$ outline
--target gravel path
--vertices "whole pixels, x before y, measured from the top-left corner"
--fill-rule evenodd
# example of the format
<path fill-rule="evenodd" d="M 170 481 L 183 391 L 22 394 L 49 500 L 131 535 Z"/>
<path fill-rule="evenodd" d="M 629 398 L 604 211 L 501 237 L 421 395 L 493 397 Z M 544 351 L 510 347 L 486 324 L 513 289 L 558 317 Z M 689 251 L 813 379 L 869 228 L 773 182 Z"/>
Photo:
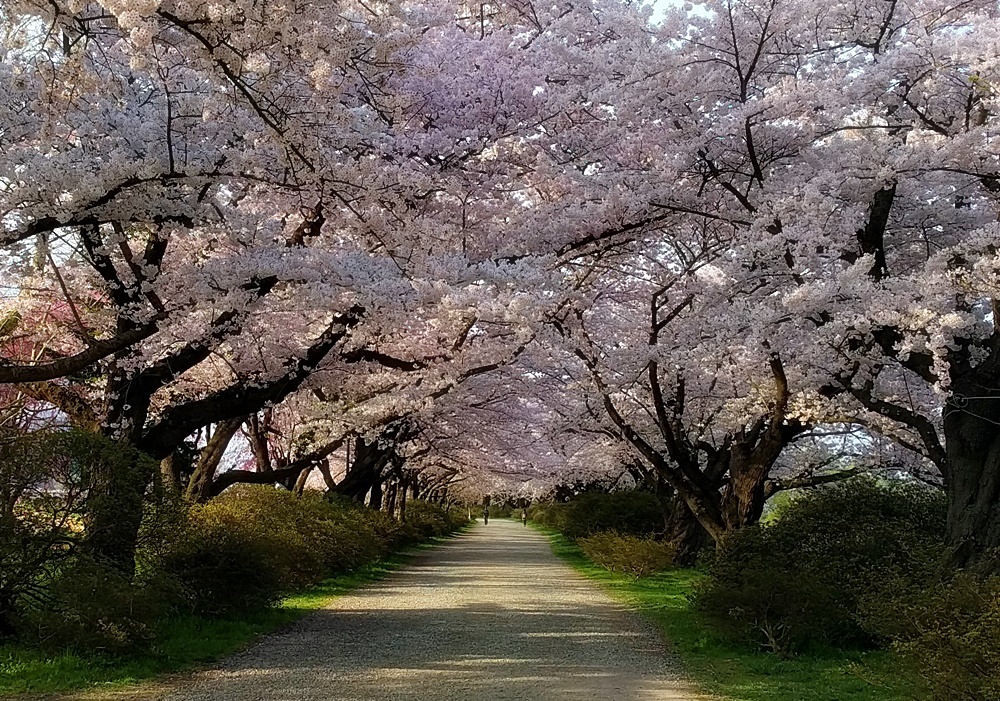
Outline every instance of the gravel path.
<path fill-rule="evenodd" d="M 284 633 L 273 635 L 214 670 L 202 673 L 167 696 L 168 701 L 585 701 L 692 701 L 703 698 L 677 676 L 661 638 L 641 619 L 612 600 L 554 556 L 545 537 L 512 521 L 500 520 L 480 526 L 431 551 L 382 582 L 336 599 L 329 608 L 311 614 Z"/>

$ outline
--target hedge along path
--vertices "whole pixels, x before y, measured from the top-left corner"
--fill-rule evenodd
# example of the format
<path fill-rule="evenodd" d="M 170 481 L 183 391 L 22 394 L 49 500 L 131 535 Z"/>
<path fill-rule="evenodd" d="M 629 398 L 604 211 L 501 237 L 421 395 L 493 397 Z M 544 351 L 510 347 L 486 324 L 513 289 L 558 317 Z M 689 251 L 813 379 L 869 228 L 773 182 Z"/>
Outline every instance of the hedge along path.
<path fill-rule="evenodd" d="M 335 599 L 329 607 L 309 615 L 284 632 L 269 637 L 215 669 L 198 674 L 160 699 L 167 701 L 507 701 L 692 701 L 706 698 L 682 678 L 660 635 L 646 621 L 617 603 L 554 556 L 546 537 L 513 521 L 501 520 L 479 526 L 432 550 L 384 581 Z"/>

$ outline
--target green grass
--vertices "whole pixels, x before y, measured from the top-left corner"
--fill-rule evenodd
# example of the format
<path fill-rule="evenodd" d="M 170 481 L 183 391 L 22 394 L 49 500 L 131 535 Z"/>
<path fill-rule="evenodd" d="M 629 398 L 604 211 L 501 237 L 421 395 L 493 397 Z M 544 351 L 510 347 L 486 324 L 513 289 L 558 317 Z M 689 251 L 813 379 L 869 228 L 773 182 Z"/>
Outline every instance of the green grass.
<path fill-rule="evenodd" d="M 616 597 L 656 621 L 681 661 L 687 675 L 708 692 L 733 701 L 911 701 L 919 697 L 913 682 L 900 671 L 899 662 L 886 652 L 831 653 L 825 656 L 803 656 L 785 659 L 739 646 L 714 633 L 691 604 L 689 598 L 702 574 L 692 570 L 671 570 L 638 581 L 609 572 L 588 560 L 573 542 L 548 529 L 538 528 L 551 538 L 555 552 L 579 572 L 603 585 Z"/>
<path fill-rule="evenodd" d="M 29 694 L 50 694 L 74 691 L 100 686 L 118 687 L 152 679 L 158 675 L 195 669 L 245 648 L 260 636 L 287 626 L 311 611 L 321 608 L 337 596 L 381 579 L 408 562 L 419 552 L 446 539 L 436 538 L 356 571 L 331 578 L 308 590 L 287 598 L 279 606 L 234 620 L 209 619 L 191 616 L 169 619 L 159 630 L 155 648 L 148 653 L 126 658 L 111 658 L 68 652 L 55 656 L 16 646 L 0 646 L 0 699 Z"/>

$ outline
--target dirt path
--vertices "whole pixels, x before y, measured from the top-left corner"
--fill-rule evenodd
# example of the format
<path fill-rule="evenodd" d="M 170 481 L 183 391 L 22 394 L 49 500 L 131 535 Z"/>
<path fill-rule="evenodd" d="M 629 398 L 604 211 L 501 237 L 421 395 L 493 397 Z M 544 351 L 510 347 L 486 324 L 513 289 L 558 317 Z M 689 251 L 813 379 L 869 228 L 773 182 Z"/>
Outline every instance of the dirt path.
<path fill-rule="evenodd" d="M 689 701 L 702 698 L 678 678 L 658 634 L 555 557 L 544 537 L 511 521 L 499 520 L 475 529 L 434 550 L 384 581 L 335 600 L 330 608 L 311 614 L 286 632 L 271 636 L 217 669 L 201 673 L 164 698 L 170 701 L 585 701 Z"/>

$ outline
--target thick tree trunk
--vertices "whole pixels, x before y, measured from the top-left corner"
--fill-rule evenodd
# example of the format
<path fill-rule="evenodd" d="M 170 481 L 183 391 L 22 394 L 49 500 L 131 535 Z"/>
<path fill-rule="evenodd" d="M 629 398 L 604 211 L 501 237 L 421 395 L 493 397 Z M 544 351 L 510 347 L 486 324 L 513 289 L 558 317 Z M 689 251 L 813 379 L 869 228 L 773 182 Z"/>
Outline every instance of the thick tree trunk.
<path fill-rule="evenodd" d="M 741 435 L 731 444 L 728 460 L 728 480 L 722 492 L 721 509 L 725 526 L 727 532 L 759 523 L 767 498 L 767 483 L 771 470 L 781 453 L 791 440 L 802 429 L 799 424 L 782 427 L 772 423 L 771 427 L 757 435 L 751 432 L 750 436 Z"/>
<path fill-rule="evenodd" d="M 377 482 L 381 479 L 382 470 L 388 461 L 390 448 L 382 448 L 375 441 L 369 442 L 359 438 L 355 443 L 355 451 L 354 458 L 346 475 L 336 489 L 337 493 L 358 501 L 363 501 Z"/>
<path fill-rule="evenodd" d="M 271 410 L 267 409 L 263 414 L 263 419 L 256 413 L 252 414 L 247 422 L 249 442 L 254 456 L 258 471 L 265 472 L 273 469 L 267 437 L 267 431 L 271 421 Z"/>
<path fill-rule="evenodd" d="M 161 483 L 165 491 L 171 495 L 179 495 L 181 490 L 181 469 L 180 465 L 181 459 L 176 452 L 160 461 L 160 475 Z"/>
<path fill-rule="evenodd" d="M 399 522 L 405 522 L 406 518 L 407 493 L 408 487 L 406 480 L 404 479 L 399 482 Z"/>
<path fill-rule="evenodd" d="M 383 493 L 382 482 L 378 481 L 372 486 L 369 499 L 369 507 L 375 510 L 382 510 Z"/>
<path fill-rule="evenodd" d="M 307 467 L 300 472 L 298 478 L 296 479 L 292 492 L 298 496 L 302 496 L 310 474 L 312 473 L 313 467 Z"/>
<path fill-rule="evenodd" d="M 760 466 L 750 466 L 747 470 L 731 473 L 729 481 L 723 490 L 721 505 L 727 531 L 733 530 L 756 524 L 761 518 L 766 500 L 766 486 L 770 465 L 764 468 Z"/>
<path fill-rule="evenodd" d="M 334 491 L 336 488 L 336 483 L 331 472 L 328 458 L 324 457 L 316 466 L 320 472 L 328 491 Z"/>
<path fill-rule="evenodd" d="M 392 518 L 396 518 L 396 505 L 398 488 L 395 482 L 392 482 L 388 489 L 388 495 L 386 501 L 386 511 Z"/>
<path fill-rule="evenodd" d="M 945 408 L 944 430 L 947 465 L 947 492 L 949 504 L 947 527 L 947 541 L 952 549 L 952 564 L 957 567 L 975 567 L 993 572 L 1000 570 L 1000 395 L 986 399 L 970 398 L 991 392 L 981 388 L 998 386 L 995 380 L 990 383 L 953 383 L 953 399 Z"/>
<path fill-rule="evenodd" d="M 111 565 L 129 577 L 135 572 L 135 556 L 144 510 L 144 496 L 157 467 L 157 462 L 130 446 L 122 445 L 114 456 L 102 456 L 98 450 L 90 457 L 88 491 L 84 523 L 85 535 L 85 550 L 98 561 Z"/>
<path fill-rule="evenodd" d="M 674 564 L 681 567 L 689 567 L 694 565 L 703 551 L 713 543 L 712 538 L 681 498 L 675 498 L 667 526 L 667 534 L 668 542 L 675 548 L 674 557 Z"/>
<path fill-rule="evenodd" d="M 143 454 L 139 447 L 150 401 L 137 384 L 131 383 L 129 373 L 116 366 L 111 373 L 106 389 L 107 413 L 101 432 L 107 441 L 96 442 L 84 460 L 84 471 L 87 476 L 87 492 L 84 522 L 84 548 L 94 559 L 111 565 L 130 578 L 135 569 L 135 553 L 144 510 L 144 496 L 157 468 L 157 461 Z M 131 350 L 116 354 L 116 360 L 130 359 Z M 118 332 L 130 330 L 128 326 L 119 321 Z"/>

